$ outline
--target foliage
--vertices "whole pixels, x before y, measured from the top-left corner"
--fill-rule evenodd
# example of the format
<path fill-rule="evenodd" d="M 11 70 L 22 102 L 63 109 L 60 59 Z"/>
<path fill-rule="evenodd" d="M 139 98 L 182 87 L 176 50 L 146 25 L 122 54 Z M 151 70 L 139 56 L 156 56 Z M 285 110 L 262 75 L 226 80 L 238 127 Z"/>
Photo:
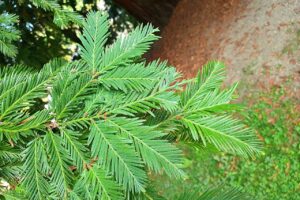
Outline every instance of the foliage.
<path fill-rule="evenodd" d="M 0 5 L 0 13 L 2 13 L 0 21 L 0 30 L 1 34 L 0 43 L 0 65 L 15 64 L 23 64 L 31 67 L 40 68 L 52 58 L 64 56 L 67 59 L 76 59 L 78 56 L 78 50 L 75 44 L 79 42 L 77 35 L 80 31 L 83 17 L 91 10 L 98 10 L 97 6 L 99 2 L 105 2 L 103 10 L 109 14 L 111 24 L 108 44 L 114 41 L 118 32 L 122 32 L 126 30 L 131 30 L 135 25 L 135 20 L 131 17 L 123 10 L 115 5 L 112 1 L 108 0 L 97 1 L 87 0 L 66 1 L 54 0 L 4 0 Z"/>
<path fill-rule="evenodd" d="M 189 178 L 183 184 L 182 181 L 169 182 L 160 177 L 155 186 L 168 195 L 172 191 L 179 191 L 185 184 L 184 188 L 196 189 L 204 191 L 207 187 L 212 187 L 220 184 L 224 184 L 228 187 L 243 187 L 248 193 L 253 195 L 255 199 L 262 200 L 272 199 L 277 200 L 295 200 L 300 198 L 299 193 L 299 183 L 300 179 L 299 168 L 299 136 L 300 132 L 298 100 L 293 96 L 287 86 L 283 85 L 266 92 L 261 92 L 252 96 L 247 96 L 248 101 L 246 103 L 248 108 L 242 113 L 247 124 L 256 130 L 265 147 L 264 151 L 265 155 L 252 161 L 239 158 L 235 156 L 216 155 L 213 150 L 204 152 L 185 148 L 189 160 L 186 161 L 186 171 Z M 214 159 L 210 159 L 213 155 Z"/>
<path fill-rule="evenodd" d="M 239 200 L 243 199 L 244 200 L 252 198 L 246 194 L 242 192 L 238 189 L 236 188 L 226 189 L 222 186 L 220 186 L 206 191 L 199 195 L 198 192 L 194 192 L 188 191 L 184 193 L 177 197 L 175 197 L 175 199 L 182 200 L 192 200 L 190 199 L 197 200 Z"/>
<path fill-rule="evenodd" d="M 148 172 L 163 173 L 174 179 L 181 179 L 186 176 L 181 167 L 183 163 L 182 153 L 173 143 L 178 140 L 204 148 L 209 144 L 220 150 L 247 158 L 260 153 L 261 145 L 250 128 L 246 128 L 239 120 L 233 118 L 228 112 L 237 107 L 230 103 L 236 85 L 224 90 L 220 89 L 224 76 L 224 65 L 219 62 L 211 62 L 204 66 L 195 79 L 179 81 L 180 74 L 164 62 L 156 61 L 149 63 L 144 62 L 141 57 L 158 37 L 154 34 L 158 31 L 150 25 L 139 26 L 126 36 L 118 38 L 112 45 L 105 47 L 109 28 L 107 16 L 96 12 L 90 12 L 83 24 L 80 49 L 82 59 L 68 63 L 60 59 L 53 59 L 40 70 L 31 71 L 21 66 L 7 67 L 0 70 L 0 118 L 1 164 L 0 177 L 18 190 L 9 190 L 2 195 L 7 199 L 16 195 L 31 199 L 133 199 L 151 196 L 149 185 Z"/>
<path fill-rule="evenodd" d="M 4 13 L 0 15 L 0 50 L 4 55 L 12 57 L 16 56 L 17 52 L 17 48 L 12 44 L 12 42 L 18 40 L 20 36 L 20 32 L 16 29 L 14 25 L 18 21 L 18 17 L 14 15 L 6 13 Z"/>

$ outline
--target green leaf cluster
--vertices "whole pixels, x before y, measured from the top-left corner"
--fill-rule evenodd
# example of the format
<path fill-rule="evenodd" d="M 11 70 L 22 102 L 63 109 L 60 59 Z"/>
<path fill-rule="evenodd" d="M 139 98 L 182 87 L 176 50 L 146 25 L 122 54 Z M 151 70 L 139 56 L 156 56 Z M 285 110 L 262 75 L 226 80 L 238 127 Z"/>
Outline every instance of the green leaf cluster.
<path fill-rule="evenodd" d="M 186 178 L 182 169 L 183 154 L 175 143 L 179 141 L 203 148 L 209 144 L 220 150 L 245 157 L 252 157 L 260 152 L 261 146 L 252 131 L 227 113 L 237 107 L 230 103 L 236 85 L 226 89 L 220 89 L 224 76 L 224 64 L 214 61 L 204 66 L 195 79 L 181 80 L 180 75 L 173 67 L 169 67 L 166 62 L 155 61 L 147 63 L 141 58 L 153 42 L 159 38 L 156 34 L 158 30 L 150 25 L 139 26 L 126 36 L 119 37 L 111 46 L 105 46 L 108 35 L 109 24 L 106 16 L 98 12 L 90 12 L 83 24 L 80 49 L 81 59 L 67 63 L 60 59 L 53 59 L 40 70 L 32 72 L 21 66 L 7 67 L 0 71 L 0 134 L 1 150 L 0 177 L 14 187 L 17 195 L 29 200 L 48 199 L 136 199 L 151 198 L 149 173 L 166 173 L 169 177 L 179 179 Z M 9 199 L 12 189 L 2 195 Z"/>

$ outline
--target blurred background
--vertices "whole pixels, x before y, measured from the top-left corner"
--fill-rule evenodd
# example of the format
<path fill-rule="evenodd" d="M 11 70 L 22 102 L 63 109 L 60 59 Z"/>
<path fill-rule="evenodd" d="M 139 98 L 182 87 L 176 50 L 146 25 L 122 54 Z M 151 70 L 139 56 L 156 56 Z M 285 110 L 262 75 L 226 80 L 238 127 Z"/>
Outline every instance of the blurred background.
<path fill-rule="evenodd" d="M 159 58 L 168 62 L 182 72 L 184 77 L 194 77 L 203 64 L 210 60 L 218 60 L 224 62 L 227 67 L 227 80 L 225 84 L 239 82 L 238 92 L 239 96 L 238 100 L 245 108 L 240 117 L 244 119 L 248 126 L 253 127 L 265 147 L 265 155 L 253 160 L 244 160 L 238 157 L 215 152 L 209 150 L 199 153 L 191 147 L 182 146 L 186 155 L 185 168 L 189 177 L 183 182 L 177 182 L 162 176 L 152 176 L 158 191 L 171 198 L 193 185 L 193 189 L 204 191 L 209 187 L 223 184 L 227 187 L 240 187 L 246 192 L 253 195 L 258 199 L 287 200 L 300 199 L 300 145 L 299 141 L 300 133 L 300 0 L 96 0 L 58 0 L 59 5 L 66 10 L 75 10 L 84 17 L 91 10 L 100 10 L 109 14 L 111 36 L 108 43 L 113 42 L 116 37 L 129 32 L 140 23 L 151 23 L 161 30 L 160 34 L 161 38 L 145 56 L 148 61 Z M 69 60 L 78 58 L 78 48 L 76 44 L 81 28 L 75 24 L 62 28 L 53 24 L 53 13 L 36 7 L 26 0 L 1 0 L 0 5 L 0 12 L 16 13 L 20 17 L 17 27 L 21 32 L 21 39 L 16 45 L 19 51 L 15 59 L 0 55 L 0 65 L 20 63 L 26 66 L 39 68 L 51 58 L 63 56 Z"/>

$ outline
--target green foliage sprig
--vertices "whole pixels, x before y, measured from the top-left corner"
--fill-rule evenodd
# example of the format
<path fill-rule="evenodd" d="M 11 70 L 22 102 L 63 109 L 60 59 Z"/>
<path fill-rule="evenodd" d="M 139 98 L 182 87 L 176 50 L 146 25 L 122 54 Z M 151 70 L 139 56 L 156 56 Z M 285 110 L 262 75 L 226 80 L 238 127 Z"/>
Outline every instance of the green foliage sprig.
<path fill-rule="evenodd" d="M 70 23 L 71 22 L 80 25 L 82 24 L 82 20 L 83 20 L 82 16 L 75 12 L 71 10 L 64 9 L 54 0 L 30 0 L 35 6 L 44 9 L 42 10 L 53 12 L 54 16 L 53 18 L 53 22 L 62 29 L 67 28 Z"/>
<path fill-rule="evenodd" d="M 16 56 L 17 52 L 17 49 L 13 42 L 18 40 L 20 37 L 20 31 L 16 29 L 15 24 L 16 23 L 18 22 L 18 17 L 15 15 L 6 13 L 2 13 L 0 16 L 0 52 L 7 56 L 12 57 Z"/>
<path fill-rule="evenodd" d="M 224 76 L 224 65 L 219 62 L 211 62 L 204 66 L 195 79 L 180 81 L 180 74 L 172 67 L 167 66 L 166 62 L 154 61 L 148 64 L 139 58 L 148 50 L 153 42 L 158 39 L 157 30 L 150 25 L 139 26 L 127 36 L 118 38 L 112 45 L 104 47 L 109 27 L 107 17 L 97 12 L 90 12 L 83 24 L 80 49 L 81 60 L 66 63 L 59 59 L 52 60 L 39 71 L 32 72 L 20 67 L 8 67 L 0 70 L 0 157 L 0 177 L 18 190 L 10 190 L 3 194 L 8 200 L 12 196 L 21 196 L 32 200 L 43 199 L 141 199 L 152 196 L 149 186 L 148 172 L 165 173 L 172 178 L 184 178 L 185 175 L 181 168 L 183 160 L 182 152 L 173 144 L 178 140 L 203 147 L 210 143 L 220 150 L 247 157 L 255 156 L 260 151 L 261 147 L 252 130 L 247 128 L 238 120 L 231 117 L 227 112 L 236 107 L 230 103 L 236 85 L 224 90 L 220 89 Z"/>

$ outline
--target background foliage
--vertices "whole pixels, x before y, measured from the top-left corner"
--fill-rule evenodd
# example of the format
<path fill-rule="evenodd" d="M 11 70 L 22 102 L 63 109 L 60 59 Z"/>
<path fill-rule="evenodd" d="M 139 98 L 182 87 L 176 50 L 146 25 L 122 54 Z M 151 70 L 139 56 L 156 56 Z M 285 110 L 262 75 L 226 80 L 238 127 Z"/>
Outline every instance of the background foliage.
<path fill-rule="evenodd" d="M 7 57 L 0 53 L 0 65 L 13 64 L 15 63 L 22 64 L 32 67 L 40 68 L 51 59 L 55 57 L 64 57 L 67 59 L 74 59 L 78 56 L 75 42 L 79 42 L 78 37 L 80 26 L 80 16 L 86 16 L 88 11 L 100 9 L 107 12 L 109 16 L 111 25 L 108 43 L 111 43 L 117 36 L 119 32 L 129 31 L 136 26 L 136 21 L 122 9 L 115 5 L 112 0 L 102 0 L 98 1 L 90 0 L 76 0 L 67 2 L 62 0 L 55 1 L 33 0 L 2 0 L 0 6 L 0 13 L 4 13 L 15 14 L 18 19 L 18 23 L 15 23 L 15 27 L 18 31 L 19 35 L 17 41 L 12 43 L 17 46 L 14 49 L 19 51 L 14 53 L 17 55 L 14 59 Z M 56 2 L 49 5 L 48 7 L 43 5 L 48 5 L 46 2 Z M 70 11 L 75 11 L 79 15 L 77 15 Z M 73 20 L 67 19 L 71 16 Z"/>

